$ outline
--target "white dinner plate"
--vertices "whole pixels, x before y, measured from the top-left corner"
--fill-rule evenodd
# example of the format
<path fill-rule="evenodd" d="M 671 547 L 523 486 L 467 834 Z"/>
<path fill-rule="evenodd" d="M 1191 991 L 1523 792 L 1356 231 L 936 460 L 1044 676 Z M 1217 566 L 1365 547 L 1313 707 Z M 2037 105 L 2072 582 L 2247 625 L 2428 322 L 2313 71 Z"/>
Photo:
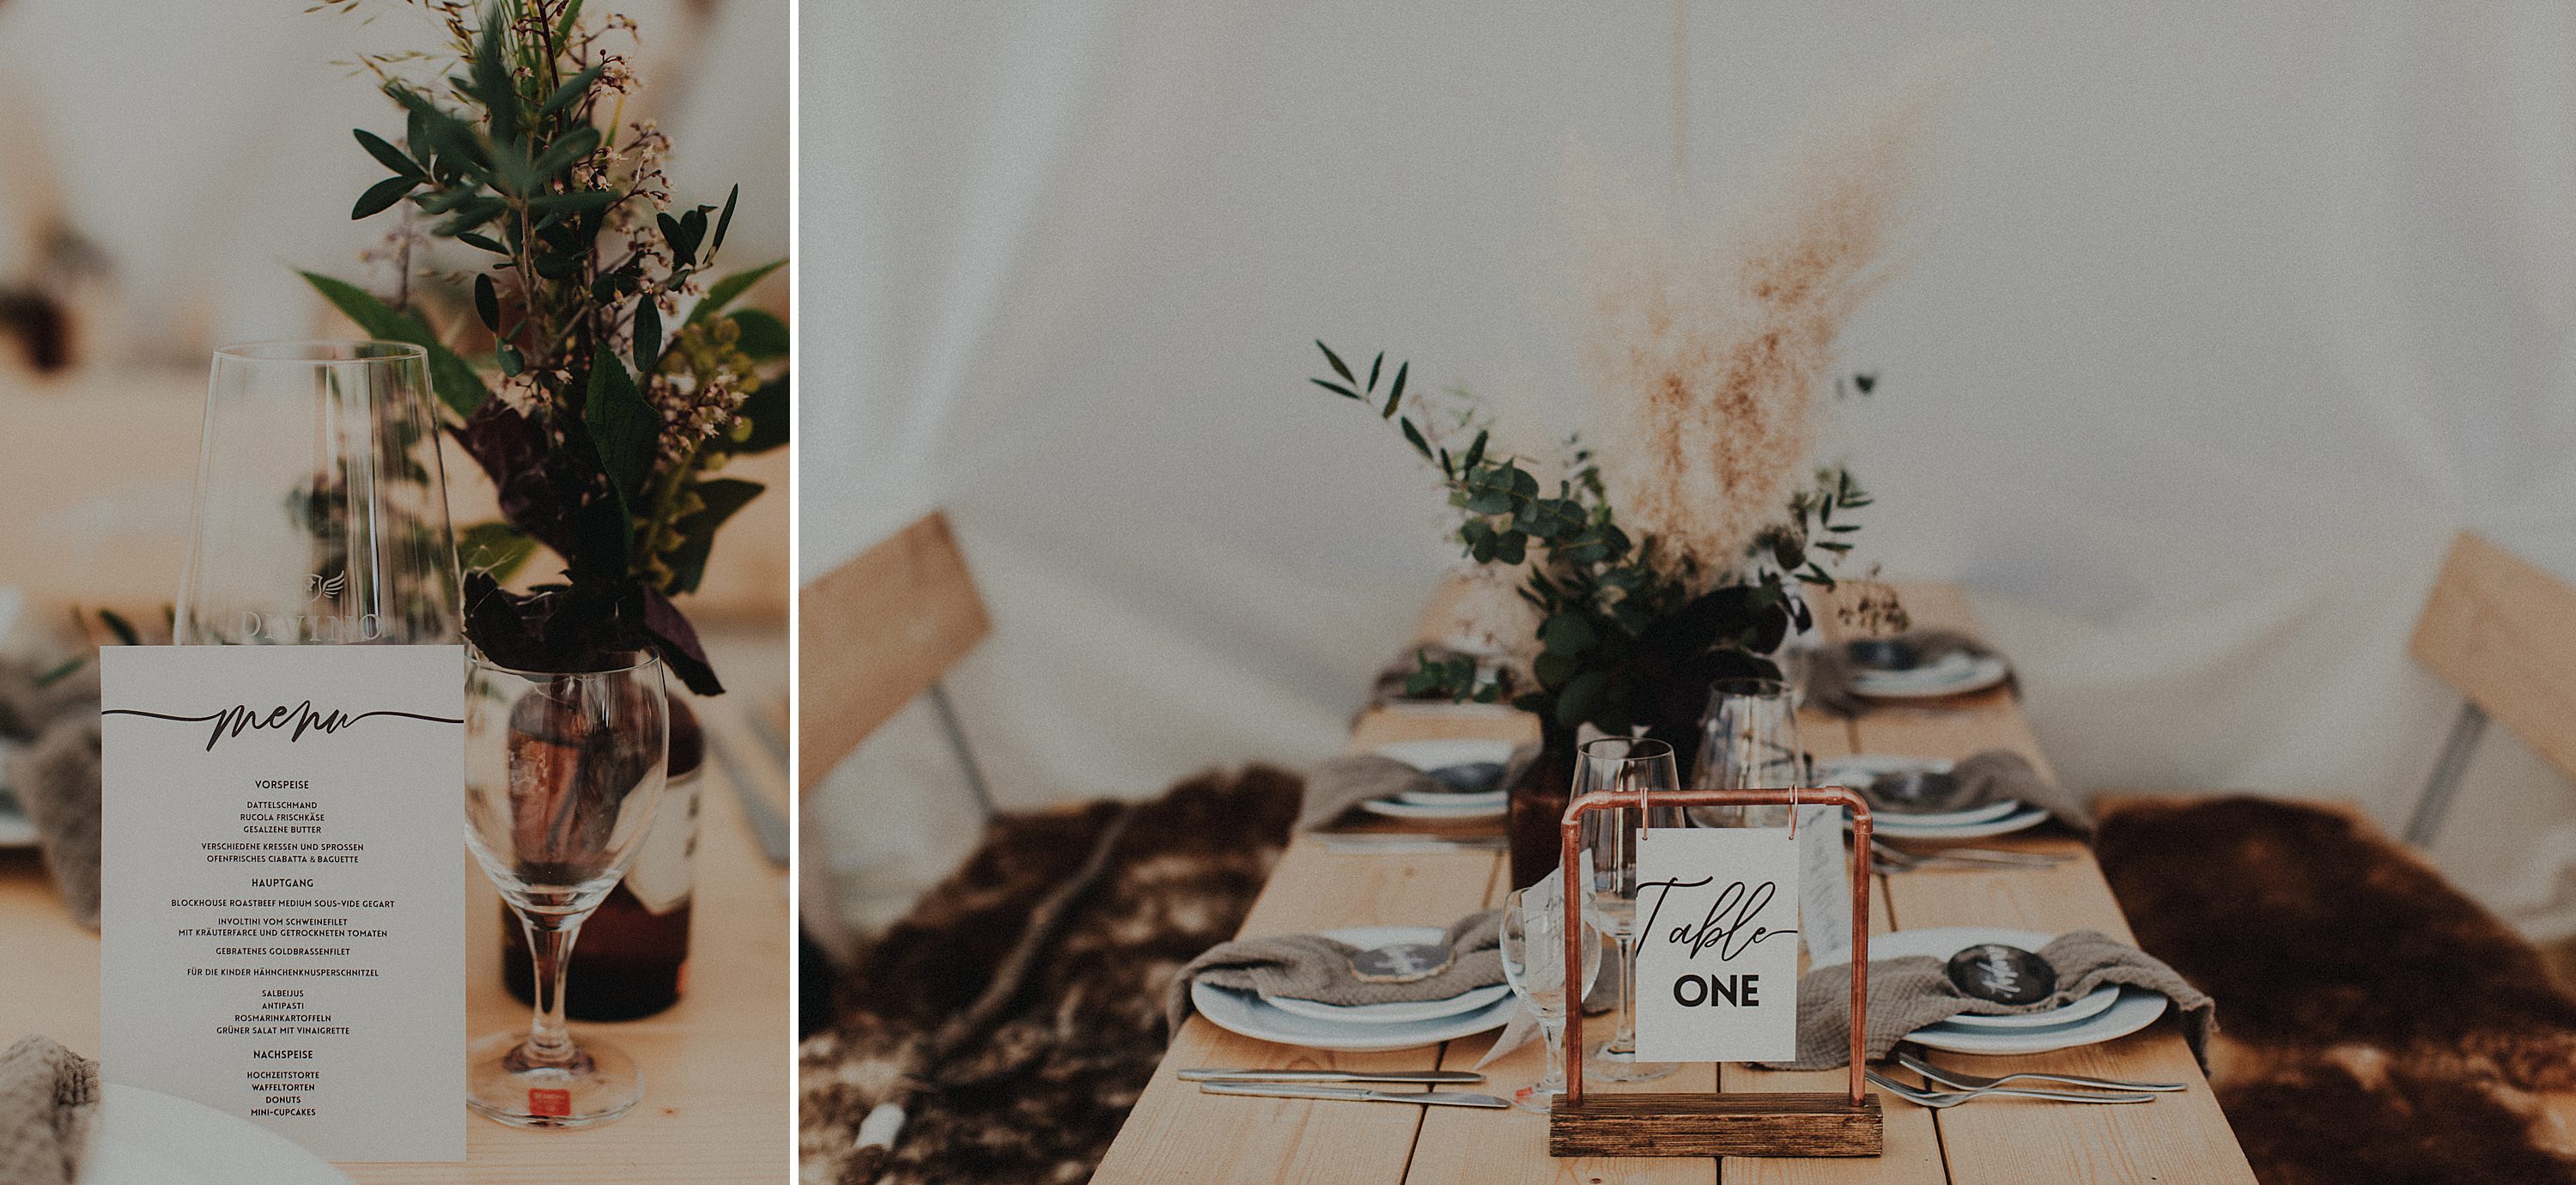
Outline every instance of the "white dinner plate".
<path fill-rule="evenodd" d="M 1292 1046 L 1352 1052 L 1383 1051 L 1426 1046 L 1499 1028 L 1508 1022 L 1518 1003 L 1508 992 L 1488 1006 L 1465 1013 L 1407 1023 L 1359 1023 L 1302 1016 L 1279 1009 L 1252 992 L 1223 988 L 1201 981 L 1191 984 L 1192 1005 L 1216 1026 L 1244 1036 Z M 1446 934 L 1438 927 L 1365 927 L 1323 931 L 1324 936 L 1358 947 L 1370 948 L 1403 943 L 1438 943 Z"/>
<path fill-rule="evenodd" d="M 1263 1002 L 1292 1014 L 1316 1019 L 1376 1025 L 1440 1019 L 1488 1007 L 1510 993 L 1507 983 L 1472 989 L 1448 1000 L 1404 1001 L 1365 1005 L 1338 1005 L 1278 996 L 1262 996 Z"/>
<path fill-rule="evenodd" d="M 1905 816 L 1877 815 L 1874 820 L 1874 834 L 1884 838 L 1928 840 L 1961 840 L 1992 837 L 2022 831 L 2038 825 L 2049 818 L 2047 811 L 2039 807 L 2023 805 L 2017 811 L 1985 822 L 1965 825 L 1936 825 L 1921 823 Z"/>
<path fill-rule="evenodd" d="M 1484 763 L 1508 764 L 1515 748 L 1512 742 L 1486 739 L 1433 739 L 1395 742 L 1382 745 L 1373 750 L 1375 755 L 1402 762 L 1425 772 L 1454 766 Z"/>
<path fill-rule="evenodd" d="M 1492 807 L 1506 805 L 1508 793 L 1500 789 L 1491 791 L 1466 793 L 1447 791 L 1411 791 L 1398 794 L 1393 800 L 1415 805 L 1430 806 L 1449 806 L 1463 808 L 1471 806 Z"/>
<path fill-rule="evenodd" d="M 1502 816 L 1508 805 L 1502 800 L 1484 801 L 1481 796 L 1447 796 L 1452 798 L 1469 797 L 1476 800 L 1463 803 L 1420 803 L 1399 799 L 1380 799 L 1366 800 L 1358 804 L 1365 810 L 1386 817 L 1405 819 L 1460 820 Z"/>
<path fill-rule="evenodd" d="M 304 1148 L 253 1123 L 188 1100 L 121 1084 L 104 1084 L 101 1105 L 76 1185 L 350 1185 L 349 1178 Z"/>
<path fill-rule="evenodd" d="M 0 850 L 30 847 L 36 845 L 37 833 L 33 824 L 21 810 L 15 800 L 0 789 Z"/>
<path fill-rule="evenodd" d="M 2059 1021 L 2048 1025 L 2005 1029 L 1961 1029 L 1944 1022 L 1916 1030 L 1905 1038 L 1930 1048 L 1961 1053 L 1995 1055 L 2036 1053 L 2100 1043 L 2143 1029 L 2163 1013 L 2169 1001 L 2161 993 L 2123 987 L 2112 1004 L 2082 1019 L 2067 1020 L 2059 1016 L 2065 1009 L 2035 1014 Z M 1947 927 L 1900 931 L 1870 937 L 1870 958 L 1881 959 L 1919 955 L 1945 960 L 1963 948 L 1995 942 L 2037 953 L 2058 936 L 2044 932 L 1991 927 Z M 2089 1003 L 2095 992 L 2078 1003 Z"/>
<path fill-rule="evenodd" d="M 1998 655 L 1973 656 L 1955 652 L 1927 666 L 1899 672 L 1865 671 L 1853 675 L 1852 688 L 1856 693 L 1873 698 L 1911 699 L 1948 697 L 1983 690 L 1999 685 L 2010 676 L 2010 663 Z"/>
<path fill-rule="evenodd" d="M 1995 1015 L 1964 1013 L 1953 1016 L 1936 1027 L 1970 1030 L 1997 1030 L 2043 1028 L 2087 1019 L 2109 1009 L 2116 1003 L 2123 990 L 2119 985 L 2105 985 L 2061 1008 L 2039 1012 Z"/>

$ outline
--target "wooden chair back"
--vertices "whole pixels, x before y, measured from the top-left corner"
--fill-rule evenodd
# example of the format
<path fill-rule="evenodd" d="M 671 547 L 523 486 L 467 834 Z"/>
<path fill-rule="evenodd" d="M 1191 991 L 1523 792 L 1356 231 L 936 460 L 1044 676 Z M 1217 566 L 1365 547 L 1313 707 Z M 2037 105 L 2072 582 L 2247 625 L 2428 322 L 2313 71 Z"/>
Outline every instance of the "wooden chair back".
<path fill-rule="evenodd" d="M 944 515 L 934 511 L 803 588 L 800 601 L 799 790 L 812 786 L 898 711 L 926 691 L 991 632 L 990 618 Z"/>
<path fill-rule="evenodd" d="M 2489 718 L 2503 724 L 2561 772 L 2576 779 L 2576 587 L 2472 532 L 2461 532 L 2454 541 L 2412 637 L 2410 652 L 2430 671 L 2463 694 L 2467 702 L 2408 833 L 2411 840 L 2429 844 L 2448 799 L 2466 765 L 2468 750 Z"/>

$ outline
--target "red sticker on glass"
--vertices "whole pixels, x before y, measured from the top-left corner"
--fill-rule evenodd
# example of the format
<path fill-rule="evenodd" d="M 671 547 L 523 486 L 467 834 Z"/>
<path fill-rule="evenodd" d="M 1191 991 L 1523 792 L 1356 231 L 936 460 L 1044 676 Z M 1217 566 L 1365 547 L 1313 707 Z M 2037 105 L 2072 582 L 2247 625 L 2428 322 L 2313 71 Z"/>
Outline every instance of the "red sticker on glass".
<path fill-rule="evenodd" d="M 571 1114 L 571 1101 L 569 1089 L 541 1089 L 533 1088 L 528 1090 L 528 1110 L 533 1116 L 550 1117 L 562 1117 Z"/>

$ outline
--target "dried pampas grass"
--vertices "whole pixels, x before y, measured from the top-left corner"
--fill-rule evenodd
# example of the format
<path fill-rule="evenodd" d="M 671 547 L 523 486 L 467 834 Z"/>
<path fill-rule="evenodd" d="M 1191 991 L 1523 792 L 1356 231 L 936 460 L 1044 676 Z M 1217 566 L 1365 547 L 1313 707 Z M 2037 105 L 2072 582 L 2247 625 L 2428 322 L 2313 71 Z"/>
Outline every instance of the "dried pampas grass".
<path fill-rule="evenodd" d="M 1913 202 L 1927 126 L 1954 90 L 1965 60 L 1947 58 L 1917 66 L 1819 109 L 1763 173 L 1749 200 L 1727 217 L 1699 226 L 1578 154 L 1567 168 L 1567 216 L 1573 239 L 1577 329 L 1592 393 L 1589 438 L 1598 447 L 1612 503 L 1629 531 L 1655 537 L 1667 570 L 1686 569 L 1695 591 L 1728 581 L 1764 530 L 1789 520 L 1791 498 L 1810 482 L 1823 392 L 1833 367 L 1835 338 L 1857 306 L 1890 276 L 1883 261 Z"/>

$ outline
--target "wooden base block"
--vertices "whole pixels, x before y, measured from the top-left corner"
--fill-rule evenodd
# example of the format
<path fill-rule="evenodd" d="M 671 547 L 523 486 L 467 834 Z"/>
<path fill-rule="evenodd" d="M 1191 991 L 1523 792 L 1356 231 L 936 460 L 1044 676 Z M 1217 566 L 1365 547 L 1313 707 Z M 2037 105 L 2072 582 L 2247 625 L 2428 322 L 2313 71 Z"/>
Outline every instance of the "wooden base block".
<path fill-rule="evenodd" d="M 1573 1104 L 1560 1097 L 1550 1118 L 1549 1151 L 1551 1156 L 1695 1156 L 1856 1157 L 1881 1155 L 1883 1139 L 1882 1114 L 1878 1098 L 1871 1093 L 1857 1107 L 1841 1093 L 1692 1094 L 1686 1093 L 1592 1094 Z"/>

